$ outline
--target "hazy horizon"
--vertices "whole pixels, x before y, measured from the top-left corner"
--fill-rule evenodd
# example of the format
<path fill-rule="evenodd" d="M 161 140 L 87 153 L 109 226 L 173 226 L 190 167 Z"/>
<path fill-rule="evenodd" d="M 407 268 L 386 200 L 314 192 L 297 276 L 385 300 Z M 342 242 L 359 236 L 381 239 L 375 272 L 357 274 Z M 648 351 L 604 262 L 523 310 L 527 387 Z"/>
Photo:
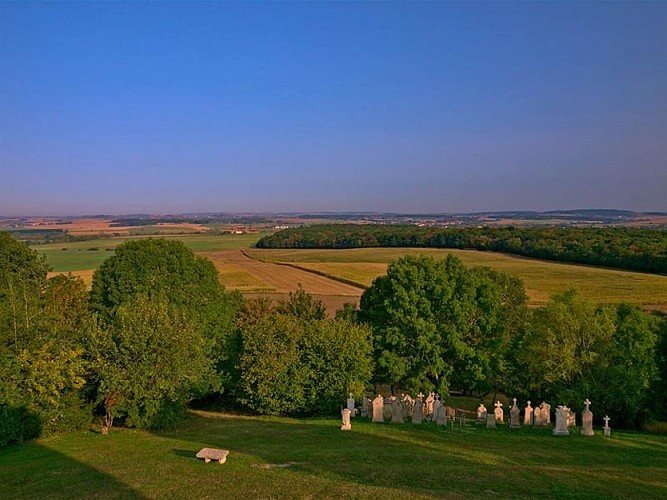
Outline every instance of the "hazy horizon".
<path fill-rule="evenodd" d="M 0 216 L 46 215 L 328 212 L 462 213 L 496 211 L 592 209 L 606 208 L 647 212 L 667 212 L 667 2 L 606 3 L 436 3 L 314 3 L 136 2 L 32 3 L 0 1 Z"/>

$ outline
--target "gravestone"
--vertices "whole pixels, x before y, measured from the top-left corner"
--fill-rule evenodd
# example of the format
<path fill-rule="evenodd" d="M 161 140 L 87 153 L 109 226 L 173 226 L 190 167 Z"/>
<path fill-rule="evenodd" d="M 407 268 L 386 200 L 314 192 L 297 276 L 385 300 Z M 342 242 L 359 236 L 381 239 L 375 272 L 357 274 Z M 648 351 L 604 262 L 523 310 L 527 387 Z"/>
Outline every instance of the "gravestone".
<path fill-rule="evenodd" d="M 434 412 L 434 417 L 436 424 L 440 426 L 445 425 L 446 425 L 447 421 L 447 414 L 446 407 L 441 404 L 440 404 Z"/>
<path fill-rule="evenodd" d="M 551 409 L 551 405 L 545 402 L 541 402 L 542 410 L 542 417 L 544 421 L 544 426 L 549 426 L 551 425 L 550 414 Z"/>
<path fill-rule="evenodd" d="M 567 424 L 568 428 L 575 427 L 576 427 L 576 413 L 571 410 L 568 406 L 564 406 L 567 416 Z"/>
<path fill-rule="evenodd" d="M 392 410 L 393 400 L 396 399 L 392 396 L 384 399 L 383 408 L 383 418 L 385 422 L 390 420 L 392 415 Z"/>
<path fill-rule="evenodd" d="M 489 414 L 491 413 L 487 414 L 486 425 L 487 428 L 496 428 L 496 418 L 494 414 Z"/>
<path fill-rule="evenodd" d="M 520 428 L 520 410 L 516 403 L 517 399 L 513 397 L 513 405 L 510 411 L 510 420 L 509 429 L 516 429 Z"/>
<path fill-rule="evenodd" d="M 422 399 L 424 395 L 421 393 L 419 393 L 415 402 L 415 405 L 413 410 L 412 423 L 417 424 L 421 424 L 423 420 L 423 403 Z"/>
<path fill-rule="evenodd" d="M 556 424 L 553 430 L 552 434 L 558 436 L 565 435 L 569 435 L 569 431 L 567 427 L 567 422 L 568 412 L 563 405 L 557 407 L 556 414 Z"/>
<path fill-rule="evenodd" d="M 581 434 L 585 436 L 594 436 L 593 423 L 593 413 L 588 409 L 591 403 L 587 398 L 584 403 L 585 404 L 585 408 L 582 413 L 582 423 Z"/>
<path fill-rule="evenodd" d="M 477 409 L 477 421 L 480 422 L 486 422 L 487 414 L 488 413 L 486 408 L 484 404 L 480 404 L 478 408 Z"/>
<path fill-rule="evenodd" d="M 403 396 L 404 420 L 408 421 L 407 420 L 412 418 L 413 411 L 414 407 L 414 401 L 409 394 L 404 394 Z"/>
<path fill-rule="evenodd" d="M 533 416 L 534 410 L 531 405 L 531 401 L 528 401 L 526 406 L 524 410 L 524 424 L 525 426 L 529 426 L 533 424 Z"/>
<path fill-rule="evenodd" d="M 432 419 L 434 422 L 437 418 L 437 413 L 442 406 L 439 395 L 435 394 L 434 399 L 432 413 Z"/>
<path fill-rule="evenodd" d="M 434 392 L 430 392 L 426 400 L 425 399 L 424 411 L 424 415 L 426 419 L 428 419 L 432 418 L 433 412 L 433 405 L 435 400 L 435 396 Z"/>
<path fill-rule="evenodd" d="M 504 421 L 504 412 L 502 409 L 502 402 L 501 404 L 499 400 L 494 404 L 495 408 L 494 413 L 495 414 L 495 418 L 497 423 L 503 423 Z"/>
<path fill-rule="evenodd" d="M 609 422 L 610 418 L 606 415 L 603 420 L 605 421 L 605 425 L 603 429 L 603 435 L 607 437 L 611 436 L 611 429 L 609 426 Z"/>
<path fill-rule="evenodd" d="M 400 423 L 400 424 L 404 423 L 403 416 L 402 406 L 401 401 L 395 398 L 392 398 L 391 411 L 391 423 Z"/>
<path fill-rule="evenodd" d="M 538 406 L 534 408 L 533 417 L 533 425 L 538 426 L 543 426 L 542 419 L 541 410 L 540 406 Z"/>
<path fill-rule="evenodd" d="M 356 413 L 355 406 L 355 400 L 352 394 L 350 393 L 348 398 L 347 401 L 347 407 L 351 412 L 351 416 L 354 417 Z"/>
<path fill-rule="evenodd" d="M 378 394 L 376 398 L 372 402 L 372 422 L 376 423 L 380 423 L 384 422 L 383 414 L 384 400 L 381 395 Z"/>
<path fill-rule="evenodd" d="M 342 419 L 341 430 L 342 431 L 347 431 L 351 430 L 351 421 L 350 419 L 352 411 L 348 408 L 344 408 L 341 412 Z"/>
<path fill-rule="evenodd" d="M 368 409 L 370 403 L 372 408 L 372 402 L 364 395 L 362 399 L 361 412 L 361 416 L 364 417 L 368 417 L 369 410 L 368 412 Z"/>

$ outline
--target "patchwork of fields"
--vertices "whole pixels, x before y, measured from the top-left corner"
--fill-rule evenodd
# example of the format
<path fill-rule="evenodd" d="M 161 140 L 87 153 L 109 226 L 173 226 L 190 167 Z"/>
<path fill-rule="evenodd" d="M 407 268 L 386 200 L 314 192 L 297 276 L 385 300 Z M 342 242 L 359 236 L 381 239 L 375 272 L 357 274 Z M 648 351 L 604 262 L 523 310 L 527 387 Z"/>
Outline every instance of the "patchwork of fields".
<path fill-rule="evenodd" d="M 524 281 L 531 305 L 537 306 L 545 304 L 551 295 L 573 287 L 597 303 L 629 302 L 647 309 L 667 311 L 667 277 L 663 276 L 543 261 L 496 253 L 464 250 L 406 248 L 369 248 L 342 250 L 305 250 L 291 249 L 267 250 L 252 248 L 261 235 L 257 234 L 229 235 L 194 234 L 189 235 L 168 235 L 170 239 L 182 241 L 195 252 L 211 259 L 220 273 L 220 280 L 227 288 L 238 290 L 250 297 L 264 296 L 276 300 L 284 298 L 300 284 L 308 292 L 323 300 L 332 313 L 346 302 L 357 302 L 364 288 L 370 285 L 375 278 L 385 273 L 388 263 L 403 255 L 414 254 L 426 254 L 440 259 L 451 253 L 461 258 L 467 266 L 482 265 L 519 277 Z M 105 259 L 112 255 L 115 247 L 133 237 L 117 237 L 82 242 L 41 245 L 33 247 L 45 256 L 56 273 L 68 272 L 81 277 L 90 285 L 93 272 Z"/>

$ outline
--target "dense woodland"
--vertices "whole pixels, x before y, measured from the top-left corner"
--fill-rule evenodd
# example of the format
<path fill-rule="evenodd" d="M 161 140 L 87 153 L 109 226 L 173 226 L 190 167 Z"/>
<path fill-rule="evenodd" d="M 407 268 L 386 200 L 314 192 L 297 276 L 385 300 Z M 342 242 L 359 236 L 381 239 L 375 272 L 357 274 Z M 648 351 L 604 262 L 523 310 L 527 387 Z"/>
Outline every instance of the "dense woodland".
<path fill-rule="evenodd" d="M 572 291 L 554 297 L 546 307 L 530 310 L 521 280 L 484 268 L 468 268 L 454 256 L 438 262 L 427 256 L 401 258 L 390 264 L 387 274 L 376 279 L 363 295 L 359 309 L 349 305 L 329 319 L 322 303 L 300 289 L 278 305 L 262 299 L 246 300 L 239 294 L 227 292 L 220 284 L 212 261 L 195 255 L 180 242 L 161 239 L 133 240 L 120 245 L 95 273 L 90 293 L 80 279 L 69 276 L 47 277 L 48 267 L 43 257 L 6 233 L 0 233 L 0 418 L 0 447 L 44 435 L 87 428 L 94 422 L 110 430 L 115 424 L 151 430 L 177 426 L 192 401 L 212 401 L 246 411 L 280 415 L 334 414 L 350 392 L 358 397 L 375 392 L 380 385 L 398 390 L 448 393 L 453 388 L 481 396 L 498 393 L 577 407 L 586 397 L 595 401 L 597 419 L 608 412 L 617 426 L 640 427 L 646 419 L 667 418 L 667 320 L 661 315 L 644 313 L 634 306 L 597 306 Z"/>
<path fill-rule="evenodd" d="M 262 238 L 256 245 L 260 248 L 321 248 L 338 249 L 368 247 L 422 247 L 468 249 L 504 252 L 523 256 L 655 273 L 667 274 L 667 231 L 638 228 L 518 228 L 514 227 L 450 228 L 421 227 L 410 225 L 381 225 L 331 224 L 287 229 Z"/>

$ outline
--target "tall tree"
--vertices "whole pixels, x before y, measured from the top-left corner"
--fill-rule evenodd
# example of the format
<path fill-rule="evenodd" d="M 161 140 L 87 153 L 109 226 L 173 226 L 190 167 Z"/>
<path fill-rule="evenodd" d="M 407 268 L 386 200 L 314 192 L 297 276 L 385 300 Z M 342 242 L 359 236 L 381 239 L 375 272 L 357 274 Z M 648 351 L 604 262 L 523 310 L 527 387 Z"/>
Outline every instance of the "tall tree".
<path fill-rule="evenodd" d="M 510 310 L 519 311 L 525 307 L 525 295 L 520 281 L 510 280 L 488 270 L 468 270 L 459 259 L 450 255 L 442 262 L 426 256 L 407 256 L 389 264 L 387 275 L 377 278 L 361 297 L 359 319 L 373 327 L 376 365 L 375 381 L 395 384 L 410 390 L 436 390 L 447 393 L 456 369 L 458 382 L 474 386 L 496 378 L 494 372 L 503 369 L 502 357 L 509 343 L 505 339 L 512 324 Z"/>

